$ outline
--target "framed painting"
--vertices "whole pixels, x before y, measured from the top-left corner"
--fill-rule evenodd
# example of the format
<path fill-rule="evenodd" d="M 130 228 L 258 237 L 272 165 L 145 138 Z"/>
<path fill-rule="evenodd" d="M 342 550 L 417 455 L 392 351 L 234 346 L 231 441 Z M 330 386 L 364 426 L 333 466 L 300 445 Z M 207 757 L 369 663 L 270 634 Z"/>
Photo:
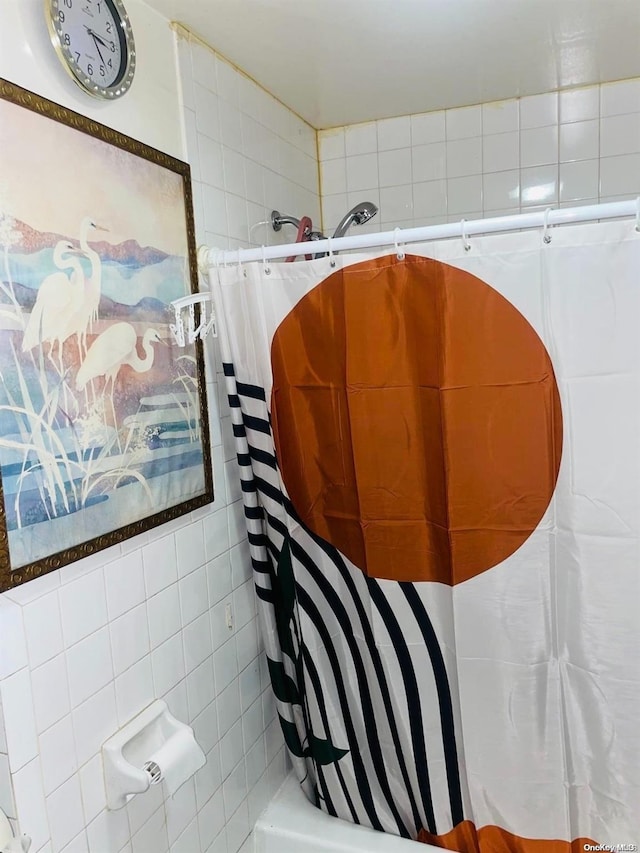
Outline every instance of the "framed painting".
<path fill-rule="evenodd" d="M 189 165 L 10 83 L 0 79 L 0 590 L 5 590 L 147 530 L 214 500 L 201 342 L 180 348 L 171 336 L 172 301 L 197 291 L 197 269 Z"/>

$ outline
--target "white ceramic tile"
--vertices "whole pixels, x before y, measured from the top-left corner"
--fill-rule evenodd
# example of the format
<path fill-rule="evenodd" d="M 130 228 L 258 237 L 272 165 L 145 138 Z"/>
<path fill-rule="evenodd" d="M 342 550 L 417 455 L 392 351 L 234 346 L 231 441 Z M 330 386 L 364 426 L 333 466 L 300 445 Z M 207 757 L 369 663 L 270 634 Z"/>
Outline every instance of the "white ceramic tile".
<path fill-rule="evenodd" d="M 156 813 L 160 809 L 164 815 L 164 785 L 159 785 L 151 788 L 146 792 L 144 796 L 136 796 L 126 806 L 132 836 L 142 829 L 147 823 Z"/>
<path fill-rule="evenodd" d="M 379 182 L 379 187 L 395 186 L 403 184 L 411 183 L 412 178 L 411 157 L 411 149 L 405 148 L 380 152 L 378 156 Z"/>
<path fill-rule="evenodd" d="M 70 716 L 66 716 L 39 736 L 39 742 L 44 791 L 47 796 L 74 774 L 77 770 L 77 763 L 72 721 Z"/>
<path fill-rule="evenodd" d="M 520 164 L 520 135 L 517 131 L 484 136 L 483 141 L 483 172 L 499 172 L 518 168 Z"/>
<path fill-rule="evenodd" d="M 203 134 L 198 134 L 197 141 L 199 154 L 200 172 L 202 181 L 210 186 L 224 188 L 224 174 L 222 150 L 222 146 L 220 142 L 215 141 Z"/>
<path fill-rule="evenodd" d="M 196 124 L 198 131 L 216 140 L 220 141 L 220 134 L 218 110 L 218 99 L 216 95 L 196 82 L 194 89 L 196 120 Z"/>
<path fill-rule="evenodd" d="M 409 147 L 411 144 L 411 117 L 407 115 L 395 118 L 391 118 L 377 121 L 377 147 L 379 152 L 389 150 Z"/>
<path fill-rule="evenodd" d="M 493 211 L 504 208 L 508 208 L 519 205 L 520 195 L 520 175 L 519 170 L 515 170 L 485 174 L 483 178 L 483 203 L 485 211 Z"/>
<path fill-rule="evenodd" d="M 220 98 L 225 100 L 235 107 L 239 107 L 240 95 L 239 79 L 241 75 L 234 67 L 217 54 L 215 58 L 217 89 Z"/>
<path fill-rule="evenodd" d="M 23 619 L 23 608 L 15 602 L 3 596 L 0 600 L 0 623 L 2 627 L 2 643 L 0 647 L 0 678 L 8 677 L 27 665 L 28 661 L 26 640 Z"/>
<path fill-rule="evenodd" d="M 515 98 L 510 100 L 500 101 L 485 103 L 482 106 L 482 132 L 484 136 L 491 134 L 499 134 L 518 131 L 519 123 L 519 113 L 518 102 Z"/>
<path fill-rule="evenodd" d="M 595 119 L 599 118 L 599 110 L 600 90 L 599 85 L 559 92 L 559 121 L 563 123 Z"/>
<path fill-rule="evenodd" d="M 345 151 L 347 156 L 359 155 L 366 154 L 377 151 L 377 131 L 375 122 L 348 126 L 345 129 Z"/>
<path fill-rule="evenodd" d="M 346 175 L 346 158 L 335 158 L 321 163 L 320 172 L 322 190 L 323 194 L 330 195 L 338 193 L 344 193 L 346 190 L 347 173 Z"/>
<path fill-rule="evenodd" d="M 208 231 L 226 234 L 228 230 L 225 193 L 221 189 L 205 186 L 203 192 L 203 202 L 205 225 Z"/>
<path fill-rule="evenodd" d="M 87 833 L 83 830 L 62 849 L 61 853 L 90 853 L 88 845 Z"/>
<path fill-rule="evenodd" d="M 550 205 L 558 201 L 558 166 L 541 166 L 521 169 L 520 183 L 521 189 L 521 204 L 524 206 L 545 204 Z"/>
<path fill-rule="evenodd" d="M 407 219 L 413 217 L 413 195 L 411 183 L 403 186 L 391 187 L 381 189 L 380 194 L 380 213 L 381 221 L 395 221 Z"/>
<path fill-rule="evenodd" d="M 610 83 L 605 83 L 600 88 L 600 116 L 606 116 L 635 112 L 640 111 L 640 78 Z"/>
<path fill-rule="evenodd" d="M 228 551 L 229 547 L 227 509 L 223 508 L 213 513 L 208 518 L 204 530 L 204 543 L 206 560 L 210 561 Z"/>
<path fill-rule="evenodd" d="M 115 680 L 116 702 L 119 722 L 122 727 L 141 711 L 153 702 L 155 698 L 150 657 L 146 656 L 127 670 Z"/>
<path fill-rule="evenodd" d="M 222 774 L 223 780 L 227 778 L 231 772 L 243 756 L 243 742 L 242 721 L 238 720 L 225 735 L 221 738 L 220 745 L 220 755 Z"/>
<path fill-rule="evenodd" d="M 238 853 L 244 841 L 248 836 L 250 829 L 248 807 L 246 799 L 228 820 L 226 826 L 228 853 Z"/>
<path fill-rule="evenodd" d="M 201 520 L 177 531 L 175 535 L 179 577 L 183 577 L 187 574 L 203 565 L 205 560 L 203 526 Z"/>
<path fill-rule="evenodd" d="M 147 606 L 143 603 L 112 622 L 109 626 L 114 669 L 115 676 L 120 674 L 149 652 L 150 646 Z"/>
<path fill-rule="evenodd" d="M 451 179 L 447 180 L 448 214 L 461 214 L 468 211 L 477 210 L 482 208 L 482 175 L 471 176 Z"/>
<path fill-rule="evenodd" d="M 248 786 L 250 790 L 256 783 L 266 768 L 266 755 L 265 751 L 264 738 L 260 735 L 252 745 L 248 748 L 245 761 Z"/>
<path fill-rule="evenodd" d="M 257 658 L 240 673 L 239 679 L 240 687 L 241 705 L 243 710 L 247 710 L 260 695 L 260 679 L 259 664 Z"/>
<path fill-rule="evenodd" d="M 214 668 L 217 695 L 223 692 L 238 675 L 238 670 L 235 638 L 232 637 L 213 654 Z"/>
<path fill-rule="evenodd" d="M 87 825 L 105 809 L 106 801 L 102 756 L 97 754 L 79 770 L 79 775 L 85 822 Z"/>
<path fill-rule="evenodd" d="M 114 684 L 109 684 L 77 707 L 72 710 L 76 750 L 79 766 L 83 765 L 98 753 L 103 743 L 119 729 L 117 713 Z"/>
<path fill-rule="evenodd" d="M 446 110 L 446 141 L 479 136 L 482 134 L 482 111 L 480 105 Z"/>
<path fill-rule="evenodd" d="M 599 156 L 600 133 L 598 120 L 588 120 L 586 121 L 576 121 L 572 123 L 560 125 L 560 162 L 568 162 L 576 160 L 594 159 Z"/>
<path fill-rule="evenodd" d="M 9 764 L 8 755 L 4 754 L 0 754 L 0 808 L 9 819 L 16 819 L 17 815 L 11 780 L 11 772 Z"/>
<path fill-rule="evenodd" d="M 376 152 L 347 157 L 346 163 L 347 177 L 347 191 L 355 191 L 378 186 L 378 156 Z"/>
<path fill-rule="evenodd" d="M 215 685 L 212 660 L 210 656 L 201 664 L 188 673 L 186 680 L 186 687 L 187 691 L 189 720 L 194 720 L 206 708 L 212 703 L 215 697 Z"/>
<path fill-rule="evenodd" d="M 176 634 L 151 653 L 153 678 L 156 697 L 161 697 L 185 676 L 185 666 L 181 634 Z"/>
<path fill-rule="evenodd" d="M 143 550 L 144 577 L 147 597 L 149 597 L 177 580 L 177 567 L 174 535 L 160 537 L 151 541 Z"/>
<path fill-rule="evenodd" d="M 224 597 L 229 595 L 231 591 L 231 566 L 229 553 L 228 552 L 206 563 L 207 582 L 209 598 L 209 606 L 212 607 Z"/>
<path fill-rule="evenodd" d="M 321 161 L 346 157 L 345 140 L 345 131 L 344 127 L 339 127 L 331 129 L 319 131 L 318 134 L 319 156 Z"/>
<path fill-rule="evenodd" d="M 209 846 L 224 826 L 225 821 L 224 806 L 222 792 L 220 788 L 199 811 L 198 820 L 201 842 L 204 850 L 207 850 Z"/>
<path fill-rule="evenodd" d="M 525 97 L 520 99 L 520 129 L 523 130 L 557 124 L 558 120 L 558 97 L 557 93 L 547 93 L 543 94 Z"/>
<path fill-rule="evenodd" d="M 186 625 L 198 616 L 205 612 L 208 608 L 208 597 L 206 568 L 203 566 L 181 579 L 178 585 L 180 600 L 181 619 L 182 625 Z"/>
<path fill-rule="evenodd" d="M 606 157 L 627 154 L 632 154 L 640 152 L 640 112 L 630 114 L 605 117 L 600 120 L 600 148 L 602 157 Z"/>
<path fill-rule="evenodd" d="M 242 501 L 237 501 L 229 505 L 227 514 L 228 518 L 229 538 L 229 548 L 245 540 L 247 535 L 246 522 L 244 514 L 244 507 Z"/>
<path fill-rule="evenodd" d="M 119 853 L 127 843 L 130 837 L 130 829 L 126 810 L 122 809 L 117 811 L 104 810 L 86 827 L 90 853 Z"/>
<path fill-rule="evenodd" d="M 610 196 L 637 194 L 640 190 L 640 154 L 632 154 L 600 159 L 600 196 Z"/>
<path fill-rule="evenodd" d="M 251 558 L 248 540 L 244 539 L 242 542 L 233 547 L 230 551 L 230 555 L 232 571 L 232 588 L 236 588 L 252 578 L 252 571 Z"/>
<path fill-rule="evenodd" d="M 29 672 L 26 668 L 5 679 L 0 684 L 0 693 L 11 772 L 15 772 L 37 756 L 38 750 L 30 676 Z"/>
<path fill-rule="evenodd" d="M 191 778 L 184 783 L 172 797 L 168 797 L 165 801 L 165 807 L 167 819 L 167 831 L 170 844 L 173 844 L 196 815 L 196 804 L 194 780 Z"/>
<path fill-rule="evenodd" d="M 446 177 L 446 144 L 443 142 L 414 146 L 412 149 L 412 173 L 414 183 L 420 182 L 437 180 Z"/>
<path fill-rule="evenodd" d="M 191 52 L 193 77 L 193 81 L 215 92 L 216 84 L 215 53 L 203 45 L 192 41 L 191 46 Z"/>
<path fill-rule="evenodd" d="M 114 619 L 141 603 L 145 600 L 145 590 L 142 557 L 142 551 L 138 551 L 121 556 L 119 560 L 110 563 L 105 569 L 104 574 L 107 596 L 107 605 L 110 619 Z"/>
<path fill-rule="evenodd" d="M 482 137 L 477 137 L 446 141 L 447 178 L 453 178 L 482 173 Z"/>
<path fill-rule="evenodd" d="M 248 623 L 237 632 L 236 641 L 238 660 L 238 665 L 240 672 L 257 656 L 259 647 L 257 633 L 257 620 L 251 619 Z"/>
<path fill-rule="evenodd" d="M 111 655 L 109 633 L 108 628 L 104 628 L 82 640 L 67 650 L 67 664 L 69 680 L 69 685 L 72 707 L 76 707 L 113 679 L 113 669 Z"/>
<path fill-rule="evenodd" d="M 241 716 L 241 708 L 239 688 L 239 682 L 236 677 L 218 696 L 217 701 L 217 709 L 219 736 L 222 737 Z"/>
<path fill-rule="evenodd" d="M 138 832 L 133 835 L 132 844 L 132 853 L 167 853 L 169 846 L 167 831 L 167 827 L 164 808 L 160 808 L 154 813 Z"/>
<path fill-rule="evenodd" d="M 42 777 L 40 759 L 36 758 L 14 773 L 12 777 L 16 807 L 19 817 L 20 832 L 29 835 L 32 840 L 33 849 L 38 850 L 46 844 L 50 837 L 46 803 L 42 786 Z"/>
<path fill-rule="evenodd" d="M 544 165 L 558 162 L 558 129 L 556 125 L 525 130 L 521 131 L 521 167 L 527 167 Z"/>
<path fill-rule="evenodd" d="M 247 794 L 246 777 L 244 762 L 242 760 L 223 782 L 222 786 L 225 814 L 229 815 L 233 814 Z"/>
<path fill-rule="evenodd" d="M 57 589 L 24 606 L 24 622 L 28 654 L 31 666 L 35 667 L 60 653 L 63 648 L 63 642 L 58 591 Z M 34 582 L 29 583 L 30 587 Z"/>
<path fill-rule="evenodd" d="M 72 645 L 105 625 L 107 621 L 107 608 L 105 594 L 105 586 L 103 570 L 97 569 L 85 575 L 81 575 L 71 582 L 62 586 L 59 593 L 63 635 L 66 646 Z M 113 562 L 109 568 L 113 569 Z"/>
<path fill-rule="evenodd" d="M 238 108 L 225 101 L 221 100 L 218 105 L 218 112 L 220 119 L 220 137 L 225 145 L 235 151 L 242 152 L 242 114 Z"/>
<path fill-rule="evenodd" d="M 283 735 L 279 720 L 274 719 L 265 730 L 266 757 L 268 765 L 273 760 L 283 743 Z"/>
<path fill-rule="evenodd" d="M 599 187 L 599 160 L 585 160 L 583 161 L 561 164 L 560 169 L 560 201 L 564 202 L 568 201 L 589 199 L 597 196 Z"/>
<path fill-rule="evenodd" d="M 183 628 L 184 653 L 186 672 L 189 673 L 202 663 L 212 652 L 210 625 L 208 613 L 205 613 Z"/>
<path fill-rule="evenodd" d="M 215 746 L 207 754 L 206 763 L 194 776 L 196 795 L 196 803 L 199 811 L 203 806 L 219 788 L 222 782 L 219 751 L 219 747 Z M 202 747 L 202 742 L 198 739 L 196 734 L 196 738 Z"/>
<path fill-rule="evenodd" d="M 226 204 L 229 236 L 244 243 L 248 240 L 248 209 L 245 199 L 226 193 Z M 178 565 L 179 575 L 181 572 L 181 552 L 179 549 L 178 554 Z M 184 574 L 184 566 L 191 563 L 191 557 L 185 555 L 183 570 Z"/>
<path fill-rule="evenodd" d="M 217 604 L 212 607 L 209 612 L 211 629 L 212 647 L 214 651 L 224 644 L 233 634 L 235 629 L 233 625 L 230 629 L 227 624 L 227 607 L 231 608 L 232 616 L 233 617 L 232 597 L 226 597 Z"/>
<path fill-rule="evenodd" d="M 54 853 L 62 850 L 84 827 L 84 819 L 79 781 L 75 775 L 46 797 L 46 801 L 52 845 Z"/>
<path fill-rule="evenodd" d="M 192 853 L 201 849 L 197 819 L 195 817 L 171 846 L 170 853 Z"/>
<path fill-rule="evenodd" d="M 445 111 L 438 111 L 429 113 L 415 114 L 411 116 L 411 145 L 415 146 L 444 141 L 446 137 L 445 122 Z"/>
<path fill-rule="evenodd" d="M 233 604 L 234 624 L 236 631 L 243 627 L 255 616 L 256 610 L 256 596 L 253 581 L 249 580 L 233 592 Z"/>
<path fill-rule="evenodd" d="M 147 610 L 149 621 L 149 638 L 152 650 L 156 648 L 166 640 L 180 630 L 182 624 L 180 616 L 180 596 L 177 584 L 173 584 L 152 597 L 147 601 Z"/>

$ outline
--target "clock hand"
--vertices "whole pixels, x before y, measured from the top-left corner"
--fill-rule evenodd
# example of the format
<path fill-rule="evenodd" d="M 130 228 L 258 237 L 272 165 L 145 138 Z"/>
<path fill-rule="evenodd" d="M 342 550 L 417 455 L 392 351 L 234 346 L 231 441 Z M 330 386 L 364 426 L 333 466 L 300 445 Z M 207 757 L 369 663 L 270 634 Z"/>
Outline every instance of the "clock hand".
<path fill-rule="evenodd" d="M 96 36 L 92 33 L 89 33 L 92 37 L 101 61 L 104 66 L 105 62 L 99 46 L 99 41 Z"/>
<path fill-rule="evenodd" d="M 93 38 L 98 40 L 104 47 L 108 47 L 113 44 L 113 42 L 106 40 L 98 34 L 91 28 L 86 25 L 84 25 L 87 31 Z"/>

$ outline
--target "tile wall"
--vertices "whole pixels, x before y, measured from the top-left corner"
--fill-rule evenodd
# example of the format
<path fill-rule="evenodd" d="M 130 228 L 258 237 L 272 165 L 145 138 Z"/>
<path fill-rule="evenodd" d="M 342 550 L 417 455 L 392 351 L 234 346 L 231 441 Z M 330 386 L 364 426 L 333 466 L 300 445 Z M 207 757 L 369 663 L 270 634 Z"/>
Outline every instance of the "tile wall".
<path fill-rule="evenodd" d="M 362 228 L 375 231 L 514 213 L 554 206 L 573 206 L 636 197 L 640 192 L 640 78 L 610 84 L 353 125 L 319 132 L 324 230 L 332 231 L 344 212 L 362 199 L 379 204 L 380 214 Z"/>
<path fill-rule="evenodd" d="M 210 341 L 207 350 L 207 374 L 216 496 L 215 504 L 0 596 L 1 653 L 0 660 L 0 806 L 33 840 L 32 853 L 232 853 L 248 849 L 248 836 L 255 819 L 285 777 L 286 761 L 260 641 L 230 420 L 215 349 Z M 226 248 L 270 241 L 272 232 L 254 224 L 265 220 L 272 206 L 298 216 L 306 213 L 319 220 L 315 131 L 211 51 L 181 35 L 163 58 L 171 63 L 177 50 L 184 116 L 185 157 L 193 168 L 197 240 Z M 191 724 L 207 756 L 207 765 L 172 798 L 164 799 L 160 785 L 116 812 L 106 811 L 100 751 L 101 743 L 155 698 L 165 698 L 175 716 Z M 231 605 L 233 629 L 227 628 L 226 607 Z M 155 26 L 170 26 L 153 13 Z"/>

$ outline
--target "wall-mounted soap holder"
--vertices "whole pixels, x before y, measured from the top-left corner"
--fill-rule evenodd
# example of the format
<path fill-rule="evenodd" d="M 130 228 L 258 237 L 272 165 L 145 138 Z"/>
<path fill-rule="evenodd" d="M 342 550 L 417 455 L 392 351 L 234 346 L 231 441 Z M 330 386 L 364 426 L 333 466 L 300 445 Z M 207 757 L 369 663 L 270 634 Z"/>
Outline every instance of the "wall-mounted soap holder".
<path fill-rule="evenodd" d="M 205 755 L 195 740 L 192 729 L 175 718 L 169 711 L 164 701 L 156 700 L 105 742 L 102 748 L 107 807 L 112 810 L 121 808 L 136 794 L 146 792 L 151 785 L 165 781 L 168 793 L 172 794 L 206 762 Z"/>

